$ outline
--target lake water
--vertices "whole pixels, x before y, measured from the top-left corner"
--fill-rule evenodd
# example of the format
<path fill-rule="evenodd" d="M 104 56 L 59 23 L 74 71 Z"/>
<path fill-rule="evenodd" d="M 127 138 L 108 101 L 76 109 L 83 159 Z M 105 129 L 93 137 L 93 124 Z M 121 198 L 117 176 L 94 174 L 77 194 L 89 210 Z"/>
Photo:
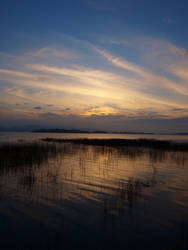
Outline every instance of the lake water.
<path fill-rule="evenodd" d="M 144 138 L 151 139 L 166 140 L 170 140 L 184 142 L 188 142 L 188 135 L 163 135 L 151 134 L 153 135 L 147 134 L 97 134 L 88 134 L 80 133 L 82 134 L 76 133 L 41 133 L 21 132 L 0 132 L 0 142 L 10 141 L 27 140 L 25 141 L 38 140 L 44 138 L 67 138 L 97 138 L 101 139 L 108 138 L 112 138 L 133 139 Z"/>
<path fill-rule="evenodd" d="M 23 148 L 15 154 L 13 150 L 9 150 L 11 157 L 2 154 L 0 158 L 0 223 L 1 249 L 5 250 L 54 249 L 72 249 L 76 250 L 83 249 L 104 249 L 153 250 L 187 249 L 188 223 L 188 153 L 153 150 L 141 148 L 117 148 L 97 146 L 87 146 L 68 143 L 49 144 L 56 148 L 56 153 L 44 155 L 45 149 L 38 150 L 30 157 L 27 147 Z M 11 140 L 36 138 L 58 136 L 53 134 L 31 134 L 30 138 L 23 132 L 24 137 L 17 136 L 7 137 Z M 64 135 L 60 134 L 60 137 L 69 136 L 68 134 Z"/>

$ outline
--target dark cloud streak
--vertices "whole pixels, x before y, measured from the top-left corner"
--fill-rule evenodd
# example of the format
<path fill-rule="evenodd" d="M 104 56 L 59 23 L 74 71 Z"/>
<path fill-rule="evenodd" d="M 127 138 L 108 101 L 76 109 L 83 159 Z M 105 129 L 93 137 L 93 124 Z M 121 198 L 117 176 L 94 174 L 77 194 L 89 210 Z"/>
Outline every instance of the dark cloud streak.
<path fill-rule="evenodd" d="M 39 110 L 43 109 L 41 108 L 43 107 L 37 106 L 35 107 L 34 108 L 34 109 Z"/>

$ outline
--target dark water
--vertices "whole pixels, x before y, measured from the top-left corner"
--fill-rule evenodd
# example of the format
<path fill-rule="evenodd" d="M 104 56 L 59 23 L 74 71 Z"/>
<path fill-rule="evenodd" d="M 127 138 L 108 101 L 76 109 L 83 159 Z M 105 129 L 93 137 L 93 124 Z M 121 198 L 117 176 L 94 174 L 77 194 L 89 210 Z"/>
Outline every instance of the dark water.
<path fill-rule="evenodd" d="M 57 152 L 35 161 L 36 153 L 31 164 L 26 158 L 13 161 L 1 159 L 0 178 L 0 249 L 14 249 L 18 250 L 39 249 L 124 249 L 132 250 L 143 249 L 187 249 L 188 221 L 188 152 L 177 152 L 161 151 L 138 148 L 117 148 L 77 145 L 66 143 L 57 146 Z"/>

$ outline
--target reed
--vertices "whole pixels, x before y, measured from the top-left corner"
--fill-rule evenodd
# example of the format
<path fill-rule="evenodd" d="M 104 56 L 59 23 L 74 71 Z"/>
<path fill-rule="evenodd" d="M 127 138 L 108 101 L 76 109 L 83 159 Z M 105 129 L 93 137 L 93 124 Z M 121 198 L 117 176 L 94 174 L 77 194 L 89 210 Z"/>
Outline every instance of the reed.
<path fill-rule="evenodd" d="M 174 142 L 166 140 L 145 139 L 88 139 L 84 138 L 78 139 L 63 139 L 47 138 L 41 139 L 46 142 L 65 143 L 71 143 L 89 145 L 101 146 L 122 147 L 131 147 L 157 149 L 163 150 L 180 151 L 188 151 L 188 143 L 182 143 Z"/>
<path fill-rule="evenodd" d="M 43 143 L 35 142 L 27 143 L 23 142 L 21 143 L 9 143 L 0 145 L 0 168 L 4 167 L 8 168 L 11 167 L 26 166 L 39 165 L 51 157 L 56 156 L 60 151 L 60 147 L 56 146 L 58 145 L 54 143 Z"/>

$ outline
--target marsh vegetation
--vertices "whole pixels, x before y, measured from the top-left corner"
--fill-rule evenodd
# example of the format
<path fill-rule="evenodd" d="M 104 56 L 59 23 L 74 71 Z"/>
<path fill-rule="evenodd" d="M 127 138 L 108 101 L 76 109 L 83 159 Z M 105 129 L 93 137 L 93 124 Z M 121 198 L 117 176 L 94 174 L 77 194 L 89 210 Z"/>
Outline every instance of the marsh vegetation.
<path fill-rule="evenodd" d="M 2 238 L 1 245 L 3 250 L 16 249 L 107 249 L 130 249 L 134 250 L 141 249 L 186 249 L 187 245 L 186 237 L 181 235 L 186 235 L 188 222 L 188 185 L 187 181 L 188 175 L 188 154 L 185 147 L 162 142 L 142 140 L 131 141 L 111 140 L 58 140 L 46 139 L 42 141 L 31 142 L 5 143 L 0 145 L 0 230 Z"/>
<path fill-rule="evenodd" d="M 47 142 L 51 142 L 62 143 L 69 142 L 77 144 L 101 146 L 120 147 L 126 147 L 143 148 L 158 149 L 162 150 L 181 151 L 187 151 L 188 153 L 188 143 L 173 142 L 169 140 L 165 140 L 147 139 L 94 139 L 88 138 L 68 139 L 63 139 L 49 138 L 45 138 L 41 140 Z"/>

